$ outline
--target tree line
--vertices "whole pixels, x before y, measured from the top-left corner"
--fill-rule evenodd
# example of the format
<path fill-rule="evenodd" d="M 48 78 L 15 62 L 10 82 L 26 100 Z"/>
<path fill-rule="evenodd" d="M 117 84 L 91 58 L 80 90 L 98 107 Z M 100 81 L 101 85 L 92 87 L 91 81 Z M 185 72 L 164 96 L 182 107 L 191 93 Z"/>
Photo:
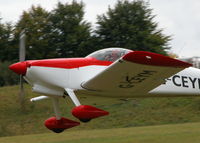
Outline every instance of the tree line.
<path fill-rule="evenodd" d="M 56 6 L 53 10 L 49 11 L 46 10 L 40 6 L 33 6 L 28 10 L 23 12 L 19 19 L 15 24 L 7 23 L 2 23 L 0 19 L 0 62 L 2 70 L 0 72 L 0 86 L 12 84 L 16 84 L 17 80 L 6 71 L 6 66 L 13 62 L 17 62 L 19 58 L 18 53 L 20 31 L 25 30 L 26 36 L 26 59 L 29 60 L 35 59 L 54 58 L 83 57 L 90 53 L 103 48 L 114 47 L 121 47 L 133 50 L 138 50 L 149 51 L 166 55 L 167 54 L 166 50 L 170 48 L 168 42 L 170 41 L 170 37 L 162 33 L 162 29 L 158 29 L 158 24 L 154 20 L 155 15 L 152 14 L 152 10 L 149 5 L 149 3 L 142 0 L 129 1 L 127 0 L 118 0 L 113 9 L 109 7 L 106 13 L 97 16 L 96 28 L 92 24 L 84 19 L 84 10 L 85 4 L 82 2 L 78 2 L 75 0 L 70 3 L 64 3 L 58 2 Z"/>

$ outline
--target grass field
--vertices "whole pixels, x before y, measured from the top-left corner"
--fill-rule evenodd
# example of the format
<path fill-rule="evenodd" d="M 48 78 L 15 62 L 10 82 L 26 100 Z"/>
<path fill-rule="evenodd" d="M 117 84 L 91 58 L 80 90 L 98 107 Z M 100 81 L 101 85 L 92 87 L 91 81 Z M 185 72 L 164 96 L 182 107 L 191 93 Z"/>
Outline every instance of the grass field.
<path fill-rule="evenodd" d="M 71 131 L 68 130 L 61 134 L 48 133 L 44 134 L 40 134 L 20 136 L 6 137 L 1 137 L 0 139 L 0 143 L 56 143 L 199 143 L 200 139 L 200 123 L 188 123 L 184 124 L 168 125 L 157 126 L 137 127 L 127 128 L 107 129 L 93 130 Z"/>
<path fill-rule="evenodd" d="M 82 104 L 91 105 L 105 110 L 110 112 L 110 115 L 93 120 L 86 124 L 82 124 L 79 126 L 71 129 L 66 133 L 70 133 L 76 131 L 99 129 L 124 128 L 127 128 L 139 126 L 145 126 L 167 124 L 187 123 L 192 122 L 200 122 L 200 98 L 196 97 L 192 98 L 157 98 L 123 99 L 107 98 L 103 98 L 96 96 L 90 97 L 80 96 L 79 98 Z M 29 102 L 29 98 L 37 96 L 37 95 L 31 92 L 31 87 L 26 85 L 26 108 L 25 112 L 21 112 L 17 99 L 18 95 L 18 86 L 14 86 L 2 87 L 0 89 L 0 136 L 11 136 L 33 134 L 45 133 L 49 132 L 44 126 L 43 124 L 46 119 L 54 115 L 51 100 L 46 100 L 33 103 Z M 77 120 L 71 114 L 71 109 L 74 107 L 69 98 L 60 101 L 60 105 L 63 116 L 73 120 Z"/>

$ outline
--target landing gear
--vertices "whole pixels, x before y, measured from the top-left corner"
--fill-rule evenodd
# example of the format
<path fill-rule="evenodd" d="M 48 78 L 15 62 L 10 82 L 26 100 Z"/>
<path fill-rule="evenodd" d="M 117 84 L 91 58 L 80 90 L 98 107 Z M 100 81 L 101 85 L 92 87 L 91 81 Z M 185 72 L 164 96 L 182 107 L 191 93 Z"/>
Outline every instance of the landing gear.
<path fill-rule="evenodd" d="M 54 110 L 55 114 L 55 117 L 52 117 L 46 120 L 44 124 L 45 124 L 46 127 L 56 133 L 60 133 L 64 131 L 65 129 L 72 128 L 72 127 L 80 125 L 80 123 L 63 117 L 62 118 L 59 110 L 59 107 L 58 98 L 54 98 L 52 99 L 53 103 Z"/>
<path fill-rule="evenodd" d="M 60 133 L 64 131 L 66 129 L 59 128 L 50 129 L 52 130 L 52 131 L 56 133 Z"/>
<path fill-rule="evenodd" d="M 46 127 L 56 133 L 60 133 L 64 131 L 66 129 L 67 129 L 80 125 L 80 123 L 63 117 L 60 117 L 62 118 L 58 120 L 58 119 L 55 118 L 57 117 L 52 117 L 48 119 L 47 119 L 44 124 L 45 124 Z"/>
<path fill-rule="evenodd" d="M 92 119 L 99 117 L 104 116 L 109 114 L 109 112 L 105 111 L 89 105 L 81 105 L 73 90 L 71 89 L 65 89 L 67 93 L 75 105 L 76 107 L 73 108 L 72 111 L 71 110 L 73 116 L 77 118 L 82 122 L 88 122 Z M 75 121 L 62 117 L 61 116 L 59 108 L 58 98 L 54 98 L 54 97 L 52 98 L 54 111 L 55 113 L 55 117 L 52 117 L 46 120 L 44 124 L 45 124 L 46 127 L 56 133 L 60 133 L 64 131 L 65 129 L 72 128 L 72 127 L 80 125 L 80 123 L 76 121 Z"/>
<path fill-rule="evenodd" d="M 79 119 L 80 121 L 86 123 L 92 120 L 90 119 Z"/>
<path fill-rule="evenodd" d="M 81 121 L 84 122 L 88 122 L 92 119 L 102 116 L 108 115 L 110 113 L 106 111 L 105 111 L 89 105 L 81 105 L 73 90 L 72 89 L 68 89 L 66 88 L 65 90 L 75 105 L 76 107 L 75 106 L 72 110 L 72 115 L 77 118 Z"/>
<path fill-rule="evenodd" d="M 92 119 L 99 117 L 104 116 L 109 114 L 109 112 L 105 111 L 89 105 L 79 105 L 81 106 L 74 107 L 72 110 L 72 115 L 79 119 L 80 121 L 84 122 L 88 122 Z"/>

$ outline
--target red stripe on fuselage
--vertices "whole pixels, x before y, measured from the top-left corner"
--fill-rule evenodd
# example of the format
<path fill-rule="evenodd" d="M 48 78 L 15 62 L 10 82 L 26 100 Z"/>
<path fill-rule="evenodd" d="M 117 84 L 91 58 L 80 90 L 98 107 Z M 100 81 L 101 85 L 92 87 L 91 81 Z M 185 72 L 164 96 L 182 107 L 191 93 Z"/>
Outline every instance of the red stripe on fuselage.
<path fill-rule="evenodd" d="M 47 67 L 58 68 L 62 68 L 69 69 L 82 67 L 87 66 L 97 65 L 102 66 L 108 66 L 113 63 L 109 61 L 101 61 L 94 58 L 88 57 L 86 58 L 70 58 L 54 59 L 37 60 L 30 61 L 26 61 L 28 62 L 28 67 L 34 66 Z"/>

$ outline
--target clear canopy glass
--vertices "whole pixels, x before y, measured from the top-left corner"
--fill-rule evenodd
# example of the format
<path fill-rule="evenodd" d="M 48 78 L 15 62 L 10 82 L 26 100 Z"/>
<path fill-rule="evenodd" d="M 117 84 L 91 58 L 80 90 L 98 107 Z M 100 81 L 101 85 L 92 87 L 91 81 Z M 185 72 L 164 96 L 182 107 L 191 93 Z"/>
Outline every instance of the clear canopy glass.
<path fill-rule="evenodd" d="M 127 49 L 121 48 L 108 48 L 106 49 L 99 50 L 95 52 L 94 52 L 87 56 L 88 57 L 92 57 L 102 61 L 109 61 L 113 62 L 115 61 L 124 55 L 132 51 Z"/>

